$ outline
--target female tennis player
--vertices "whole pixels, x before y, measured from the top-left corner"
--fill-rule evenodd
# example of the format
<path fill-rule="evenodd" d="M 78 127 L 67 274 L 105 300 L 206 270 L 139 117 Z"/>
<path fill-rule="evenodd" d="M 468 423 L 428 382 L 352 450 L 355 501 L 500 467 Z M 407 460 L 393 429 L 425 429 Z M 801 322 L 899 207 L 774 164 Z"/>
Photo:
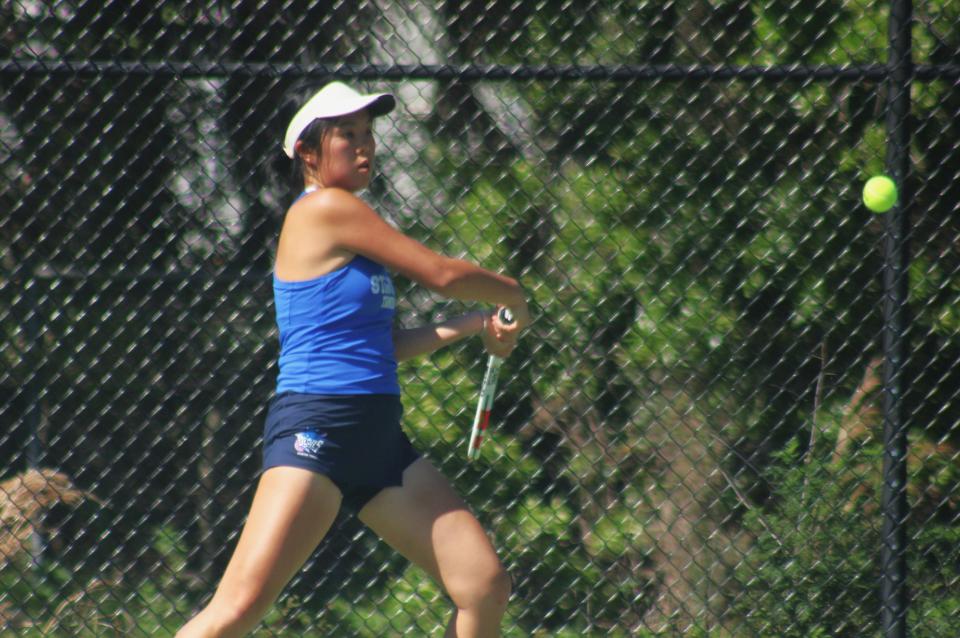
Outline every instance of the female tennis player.
<path fill-rule="evenodd" d="M 509 355 L 529 317 L 524 291 L 515 280 L 465 261 L 440 255 L 394 229 L 355 194 L 369 184 L 374 166 L 373 118 L 393 110 L 396 101 L 391 94 L 361 94 L 337 81 L 318 91 L 292 118 L 284 138 L 284 151 L 302 170 L 304 191 L 287 212 L 279 238 L 273 280 L 280 345 L 278 384 L 265 422 L 263 471 L 242 534 L 211 602 L 176 634 L 179 638 L 242 636 L 253 629 L 324 537 L 342 505 L 356 511 L 360 520 L 409 560 L 422 568 L 444 588 L 455 608 L 445 636 L 497 636 L 510 591 L 509 578 L 484 530 L 446 478 L 414 449 L 402 430 L 397 362 L 434 351 L 467 336 L 481 333 L 486 351 L 501 357 Z M 393 329 L 395 292 L 390 273 L 398 273 L 446 297 L 489 304 L 491 309 L 412 329 Z M 505 306 L 513 313 L 514 323 L 502 323 L 497 312 Z"/>

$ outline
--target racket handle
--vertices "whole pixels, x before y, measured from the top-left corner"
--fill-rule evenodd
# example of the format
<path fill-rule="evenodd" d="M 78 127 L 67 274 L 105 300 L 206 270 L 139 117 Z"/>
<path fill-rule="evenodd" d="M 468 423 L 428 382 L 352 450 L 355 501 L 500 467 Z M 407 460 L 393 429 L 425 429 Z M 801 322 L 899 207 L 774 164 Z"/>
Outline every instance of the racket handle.
<path fill-rule="evenodd" d="M 479 455 L 479 449 L 488 426 L 496 390 L 499 372 L 503 359 L 491 354 L 488 359 L 487 366 L 481 385 L 477 408 L 468 444 L 467 456 L 468 460 L 473 460 Z M 501 322 L 508 325 L 515 321 L 511 311 L 503 306 L 498 312 L 498 316 Z"/>
<path fill-rule="evenodd" d="M 478 455 L 480 446 L 488 426 L 495 393 L 500 366 L 504 360 L 492 355 L 488 357 L 487 365 L 481 386 L 474 420 L 468 444 L 467 456 L 469 461 L 475 459 Z"/>

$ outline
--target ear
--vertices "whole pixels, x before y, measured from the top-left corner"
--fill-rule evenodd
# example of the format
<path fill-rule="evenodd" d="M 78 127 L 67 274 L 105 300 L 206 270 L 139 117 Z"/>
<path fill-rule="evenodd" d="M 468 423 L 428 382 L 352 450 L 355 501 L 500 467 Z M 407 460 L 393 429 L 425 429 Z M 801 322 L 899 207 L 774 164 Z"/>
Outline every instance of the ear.
<path fill-rule="evenodd" d="M 316 170 L 318 166 L 319 154 L 314 150 L 308 147 L 302 140 L 299 140 L 295 143 L 294 150 L 295 155 L 299 155 L 304 163 L 311 171 Z"/>

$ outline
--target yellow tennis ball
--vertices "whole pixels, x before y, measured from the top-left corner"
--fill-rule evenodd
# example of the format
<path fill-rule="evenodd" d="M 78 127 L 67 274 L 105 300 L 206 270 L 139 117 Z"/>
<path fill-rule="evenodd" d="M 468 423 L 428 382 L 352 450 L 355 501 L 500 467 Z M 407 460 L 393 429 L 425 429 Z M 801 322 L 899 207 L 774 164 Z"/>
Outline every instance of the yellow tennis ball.
<path fill-rule="evenodd" d="M 893 180 L 886 176 L 881 175 L 872 177 L 866 182 L 863 188 L 862 198 L 864 203 L 870 210 L 878 213 L 882 213 L 887 211 L 894 206 L 898 197 L 898 193 L 897 188 Z"/>

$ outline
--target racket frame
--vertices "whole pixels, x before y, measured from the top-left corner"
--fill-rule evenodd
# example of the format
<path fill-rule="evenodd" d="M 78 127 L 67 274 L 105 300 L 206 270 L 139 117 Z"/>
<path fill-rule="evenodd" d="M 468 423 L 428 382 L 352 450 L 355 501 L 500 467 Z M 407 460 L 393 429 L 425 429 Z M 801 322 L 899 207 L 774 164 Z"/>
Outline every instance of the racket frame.
<path fill-rule="evenodd" d="M 489 355 L 485 372 L 481 385 L 477 407 L 468 443 L 467 458 L 471 461 L 478 457 L 481 445 L 489 425 L 490 417 L 494 401 L 499 374 L 503 359 L 494 355 Z M 514 319 L 512 313 L 505 307 L 499 310 L 499 319 L 506 324 L 512 323 Z"/>

